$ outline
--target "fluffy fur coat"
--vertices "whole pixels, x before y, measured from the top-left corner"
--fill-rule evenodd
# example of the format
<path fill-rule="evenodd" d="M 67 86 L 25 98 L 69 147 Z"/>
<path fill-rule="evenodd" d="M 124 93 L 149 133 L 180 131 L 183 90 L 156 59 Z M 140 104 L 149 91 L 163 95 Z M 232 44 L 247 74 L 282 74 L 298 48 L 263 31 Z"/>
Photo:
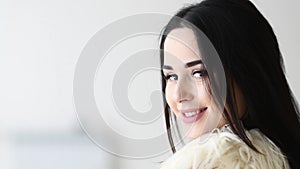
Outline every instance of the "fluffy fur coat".
<path fill-rule="evenodd" d="M 254 145 L 262 154 L 256 152 L 249 147 L 236 135 L 235 135 L 227 124 L 220 129 L 215 129 L 211 132 L 203 135 L 187 144 L 183 148 L 178 151 L 161 165 L 161 169 L 288 169 L 290 168 L 286 158 L 281 151 L 276 145 L 257 129 L 253 129 L 245 132 Z"/>

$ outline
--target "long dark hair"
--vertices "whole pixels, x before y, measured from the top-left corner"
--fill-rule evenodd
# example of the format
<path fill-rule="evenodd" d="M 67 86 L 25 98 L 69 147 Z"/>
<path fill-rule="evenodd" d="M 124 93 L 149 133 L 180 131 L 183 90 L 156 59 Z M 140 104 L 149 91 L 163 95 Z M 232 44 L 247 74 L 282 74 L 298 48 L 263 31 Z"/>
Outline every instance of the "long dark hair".
<path fill-rule="evenodd" d="M 300 136 L 299 109 L 286 79 L 282 56 L 279 49 L 277 39 L 269 23 L 251 2 L 247 0 L 206 0 L 199 3 L 184 7 L 178 12 L 173 17 L 163 30 L 160 42 L 161 54 L 160 52 L 161 66 L 164 62 L 164 43 L 167 36 L 173 29 L 184 27 L 184 24 L 179 24 L 175 18 L 181 18 L 194 25 L 204 33 L 209 39 L 215 48 L 220 58 L 225 72 L 227 87 L 226 102 L 228 105 L 228 110 L 224 109 L 223 115 L 232 128 L 233 132 L 239 136 L 249 147 L 256 151 L 256 149 L 247 136 L 244 129 L 251 130 L 249 129 L 257 128 L 278 146 L 286 156 L 292 168 L 300 168 Z M 243 118 L 239 120 L 234 88 L 238 86 L 244 97 L 247 112 Z M 173 152 L 176 152 L 171 133 L 171 113 L 170 108 L 164 98 L 165 108 L 165 114 L 166 126 L 171 147 Z M 162 91 L 165 93 L 166 82 L 161 69 L 162 77 Z M 209 60 L 208 55 L 205 59 Z"/>

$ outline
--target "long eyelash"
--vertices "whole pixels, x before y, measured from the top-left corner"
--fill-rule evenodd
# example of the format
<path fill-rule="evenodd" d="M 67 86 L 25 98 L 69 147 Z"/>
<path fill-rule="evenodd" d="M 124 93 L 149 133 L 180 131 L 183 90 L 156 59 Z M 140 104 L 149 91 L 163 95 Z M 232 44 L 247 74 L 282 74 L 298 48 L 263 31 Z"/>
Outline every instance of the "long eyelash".
<path fill-rule="evenodd" d="M 208 74 L 207 70 L 205 69 L 201 69 L 203 70 L 198 70 L 193 72 L 193 74 L 197 72 L 200 72 L 203 76 L 207 76 Z"/>
<path fill-rule="evenodd" d="M 167 80 L 170 78 L 170 75 L 165 76 L 163 73 L 163 77 L 166 81 Z"/>
<path fill-rule="evenodd" d="M 169 80 L 172 75 L 168 75 L 164 77 L 166 78 L 164 79 Z"/>
<path fill-rule="evenodd" d="M 204 76 L 207 76 L 208 75 L 208 71 L 205 69 L 199 71 L 201 71 L 201 74 L 202 72 Z"/>

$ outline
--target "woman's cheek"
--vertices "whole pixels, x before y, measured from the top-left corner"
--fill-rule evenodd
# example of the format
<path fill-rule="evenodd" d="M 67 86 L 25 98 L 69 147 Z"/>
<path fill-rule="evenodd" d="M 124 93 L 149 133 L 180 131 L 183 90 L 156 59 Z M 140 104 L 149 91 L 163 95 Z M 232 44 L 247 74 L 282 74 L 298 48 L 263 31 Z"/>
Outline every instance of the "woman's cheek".
<path fill-rule="evenodd" d="M 175 91 L 171 88 L 173 88 L 172 85 L 166 85 L 165 92 L 166 101 L 172 111 L 172 112 L 176 112 L 177 110 L 175 109 L 176 105 L 172 97 L 172 93 Z"/>
<path fill-rule="evenodd" d="M 165 88 L 165 94 L 164 92 L 166 99 L 166 100 L 169 105 L 170 99 L 170 88 L 168 84 L 167 84 Z"/>
<path fill-rule="evenodd" d="M 206 101 L 208 98 L 208 93 L 206 91 L 205 86 L 201 83 L 202 84 L 198 83 L 196 88 L 197 94 L 197 99 L 198 97 L 201 101 L 202 102 Z"/>

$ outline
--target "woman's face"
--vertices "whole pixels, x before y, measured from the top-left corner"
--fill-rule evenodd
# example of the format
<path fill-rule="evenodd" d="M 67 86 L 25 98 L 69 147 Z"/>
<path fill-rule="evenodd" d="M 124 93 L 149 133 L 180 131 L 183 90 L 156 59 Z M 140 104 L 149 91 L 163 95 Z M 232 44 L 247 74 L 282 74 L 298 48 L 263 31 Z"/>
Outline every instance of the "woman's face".
<path fill-rule="evenodd" d="M 166 100 L 172 111 L 180 122 L 184 125 L 184 128 L 188 129 L 186 136 L 190 138 L 195 138 L 217 127 L 221 127 L 225 124 L 225 120 L 222 116 L 220 110 L 219 111 L 206 87 L 209 84 L 205 84 L 205 79 L 208 79 L 208 74 L 201 60 L 201 56 L 198 47 L 197 41 L 192 30 L 188 28 L 179 28 L 171 31 L 166 38 L 164 45 L 164 62 L 163 69 L 164 75 L 167 81 L 165 91 Z"/>

